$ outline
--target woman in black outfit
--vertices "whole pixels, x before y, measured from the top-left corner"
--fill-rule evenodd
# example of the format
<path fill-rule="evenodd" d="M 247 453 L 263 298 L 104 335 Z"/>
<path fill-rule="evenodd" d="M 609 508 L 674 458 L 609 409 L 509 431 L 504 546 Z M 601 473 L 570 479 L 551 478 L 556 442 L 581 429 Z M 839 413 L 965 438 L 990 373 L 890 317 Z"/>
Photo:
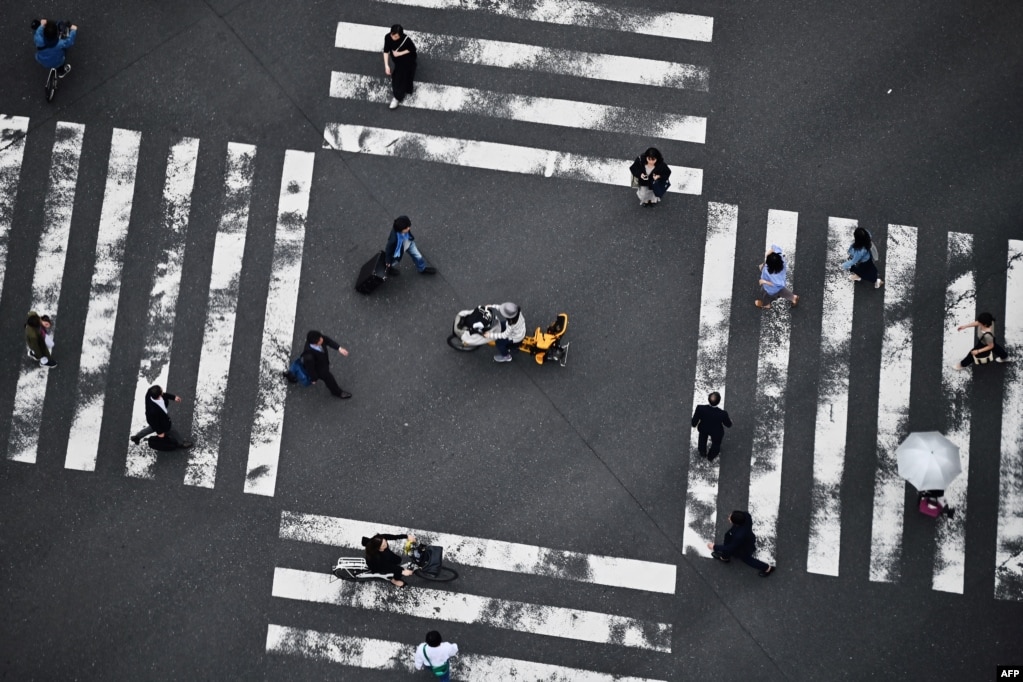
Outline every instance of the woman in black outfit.
<path fill-rule="evenodd" d="M 660 201 L 670 185 L 668 178 L 671 172 L 658 149 L 649 147 L 630 167 L 630 172 L 636 180 L 637 194 L 642 207 L 653 207 Z"/>
<path fill-rule="evenodd" d="M 383 58 L 386 74 L 391 77 L 393 98 L 388 108 L 396 109 L 407 95 L 413 92 L 415 74 L 417 63 L 417 55 L 416 48 L 413 42 L 403 31 L 403 27 L 399 24 L 394 24 L 386 36 L 383 51 Z M 393 68 L 389 65 L 389 55 L 393 63 Z"/>
<path fill-rule="evenodd" d="M 404 586 L 404 582 L 400 577 L 412 575 L 414 571 L 402 568 L 402 559 L 389 549 L 388 541 L 401 540 L 407 540 L 415 543 L 415 536 L 410 534 L 406 535 L 396 534 L 382 534 L 378 533 L 371 538 L 362 537 L 362 543 L 366 550 L 366 563 L 372 573 L 391 574 L 390 582 L 399 587 Z"/>

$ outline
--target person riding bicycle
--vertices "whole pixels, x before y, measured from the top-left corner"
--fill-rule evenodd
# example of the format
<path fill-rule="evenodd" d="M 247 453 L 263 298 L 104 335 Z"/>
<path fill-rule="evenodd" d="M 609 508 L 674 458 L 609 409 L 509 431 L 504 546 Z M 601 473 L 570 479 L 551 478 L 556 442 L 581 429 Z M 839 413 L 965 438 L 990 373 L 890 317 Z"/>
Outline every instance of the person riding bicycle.
<path fill-rule="evenodd" d="M 389 548 L 388 541 L 401 540 L 406 540 L 413 543 L 417 539 L 411 534 L 406 535 L 396 534 L 383 534 L 379 533 L 370 538 L 362 537 L 362 544 L 366 549 L 366 563 L 372 573 L 391 574 L 390 582 L 399 587 L 404 586 L 403 576 L 411 576 L 414 571 L 403 568 L 402 559 Z"/>
<path fill-rule="evenodd" d="M 65 38 L 61 38 L 58 23 L 40 19 L 37 26 L 34 21 L 34 42 L 37 49 L 36 60 L 43 66 L 49 69 L 57 69 L 57 75 L 62 78 L 70 72 L 70 65 L 66 63 L 66 50 L 74 45 L 77 33 L 77 25 L 71 25 L 69 35 Z"/>

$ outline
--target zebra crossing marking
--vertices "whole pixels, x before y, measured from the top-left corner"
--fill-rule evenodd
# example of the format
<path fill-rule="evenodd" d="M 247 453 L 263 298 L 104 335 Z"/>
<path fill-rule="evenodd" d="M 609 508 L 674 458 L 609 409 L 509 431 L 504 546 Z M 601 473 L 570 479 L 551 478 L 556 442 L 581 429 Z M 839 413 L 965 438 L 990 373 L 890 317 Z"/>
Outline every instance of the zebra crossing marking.
<path fill-rule="evenodd" d="M 628 174 L 628 162 L 619 159 L 597 158 L 530 147 L 430 135 L 383 128 L 335 123 L 328 123 L 325 129 L 323 147 L 340 151 L 361 153 L 534 175 L 622 186 Z M 672 166 L 672 185 L 667 192 L 699 195 L 702 190 L 703 171 L 699 169 Z"/>
<path fill-rule="evenodd" d="M 225 400 L 231 362 L 239 294 L 239 286 L 249 220 L 249 209 L 255 165 L 256 146 L 232 142 L 228 144 L 224 188 L 223 211 L 215 241 L 203 339 L 193 411 L 193 425 L 194 447 L 190 450 L 184 480 L 187 485 L 211 488 L 215 485 L 221 433 L 221 417 Z"/>
<path fill-rule="evenodd" d="M 151 289 L 145 338 L 146 342 L 139 368 L 132 407 L 136 410 L 142 405 L 147 391 L 153 384 L 159 384 L 166 390 L 182 271 L 184 254 L 199 147 L 199 139 L 185 137 L 172 147 L 167 159 L 166 176 L 162 202 L 164 214 L 161 233 L 166 242 L 153 267 L 155 274 Z M 152 479 L 155 475 L 157 452 L 146 446 L 129 447 L 124 474 L 131 477 Z"/>
<path fill-rule="evenodd" d="M 351 636 L 272 624 L 267 627 L 266 650 L 268 654 L 296 656 L 367 669 L 390 670 L 412 673 L 417 672 L 414 667 L 415 645 L 371 638 Z M 466 682 L 490 682 L 497 680 L 531 682 L 539 680 L 546 682 L 661 682 L 647 678 L 629 677 L 521 660 L 460 652 L 452 661 L 452 667 L 459 680 Z"/>
<path fill-rule="evenodd" d="M 1023 600 L 1023 409 L 1023 367 L 1020 356 L 1023 351 L 1023 240 L 1010 240 L 1008 248 L 1004 339 L 1015 341 L 1006 348 L 1014 361 L 1006 366 L 1002 404 L 1002 414 L 999 479 L 1000 483 L 999 494 L 994 595 L 999 599 Z"/>
<path fill-rule="evenodd" d="M 85 126 L 77 123 L 58 122 L 56 126 L 43 222 L 32 285 L 32 306 L 40 313 L 56 317 L 68 247 L 82 144 Z M 48 384 L 48 369 L 42 368 L 35 362 L 22 362 L 15 396 L 8 447 L 8 456 L 11 460 L 26 463 L 36 463 L 38 442 L 42 418 L 42 409 Z"/>
<path fill-rule="evenodd" d="M 917 249 L 917 228 L 890 224 L 888 232 L 886 261 L 887 269 L 884 290 L 883 334 L 879 385 L 884 388 L 879 395 L 877 422 L 877 466 L 875 474 L 869 578 L 877 582 L 896 582 L 902 574 L 900 568 L 905 502 L 905 482 L 898 474 L 895 450 L 906 435 L 911 394 L 911 382 L 905 379 L 911 376 L 913 328 L 912 305 L 914 297 L 913 284 L 915 276 Z"/>
<path fill-rule="evenodd" d="M 24 152 L 29 118 L 17 116 L 0 115 L 0 287 L 2 287 L 6 269 L 8 243 L 13 221 L 14 206 L 17 195 L 20 173 Z"/>
<path fill-rule="evenodd" d="M 936 545 L 932 589 L 962 594 L 965 580 L 965 526 L 967 514 L 967 493 L 969 474 L 969 449 L 971 426 L 971 410 L 969 397 L 972 375 L 971 371 L 957 371 L 951 366 L 963 357 L 964 335 L 955 330 L 962 321 L 976 319 L 976 298 L 975 277 L 972 265 L 973 235 L 951 232 L 947 236 L 946 282 L 941 395 L 945 397 L 947 416 L 945 436 L 958 446 L 962 472 L 945 490 L 946 501 L 956 510 L 953 518 L 943 518 L 941 523 L 936 524 Z"/>
<path fill-rule="evenodd" d="M 527 21 L 636 33 L 645 36 L 655 36 L 694 41 L 711 42 L 713 30 L 713 17 L 699 15 L 611 6 L 580 0 L 534 0 L 528 3 L 518 3 L 506 0 L 378 0 L 385 3 L 434 9 L 471 11 L 492 14 Z"/>
<path fill-rule="evenodd" d="M 95 263 L 90 286 L 89 302 L 83 335 L 76 398 L 73 409 L 73 424 L 70 430 L 65 458 L 65 468 L 84 471 L 94 471 L 96 467 L 108 374 L 119 302 L 124 252 L 131 216 L 141 141 L 141 132 L 114 128 L 112 133 L 107 175 L 95 252 Z"/>
<path fill-rule="evenodd" d="M 377 580 L 356 583 L 343 580 L 331 580 L 331 574 L 278 567 L 275 570 L 272 591 L 274 597 L 397 614 L 434 620 L 441 614 L 446 622 L 481 624 L 489 627 L 519 632 L 670 653 L 672 625 L 589 611 L 428 589 L 396 591 L 389 582 Z"/>
<path fill-rule="evenodd" d="M 710 202 L 708 206 L 707 231 L 701 294 L 701 303 L 693 403 L 691 414 L 710 392 L 717 391 L 721 394 L 723 407 L 726 394 L 726 376 L 738 218 L 738 206 Z M 696 451 L 698 434 L 694 429 L 689 438 L 688 479 L 683 537 L 683 552 L 693 552 L 709 558 L 711 550 L 706 547 L 706 542 L 715 536 L 719 479 L 718 463 L 707 463 Z"/>
<path fill-rule="evenodd" d="M 306 225 L 315 157 L 314 153 L 288 150 L 285 156 L 278 207 L 278 215 L 272 259 L 272 272 L 266 302 L 260 360 L 259 378 L 244 487 L 246 493 L 273 496 L 278 472 L 287 384 L 280 376 L 290 356 L 294 331 Z"/>
<path fill-rule="evenodd" d="M 810 522 L 810 534 L 807 552 L 807 572 L 838 576 L 841 540 L 841 495 L 846 449 L 851 357 L 850 341 L 852 337 L 854 308 L 854 290 L 848 280 L 846 271 L 835 267 L 830 258 L 825 260 L 825 277 L 823 295 L 819 368 L 820 376 L 814 439 L 813 481 L 811 495 L 813 512 Z M 827 255 L 840 254 L 858 224 L 856 220 L 831 217 L 828 224 Z"/>
<path fill-rule="evenodd" d="M 416 31 L 415 40 L 419 51 L 437 60 L 512 69 L 642 85 L 703 91 L 709 91 L 709 70 L 705 67 L 668 61 L 550 48 L 535 45 Z M 338 22 L 334 47 L 382 54 L 383 39 L 390 27 L 343 22 Z"/>
<path fill-rule="evenodd" d="M 419 540 L 444 547 L 444 556 L 456 564 L 616 587 L 670 594 L 675 591 L 677 569 L 674 565 L 588 554 L 522 544 L 423 530 L 411 530 Z M 409 533 L 409 529 L 372 522 L 282 511 L 279 534 L 281 539 L 322 544 L 336 547 L 361 548 L 361 539 L 371 527 L 376 532 L 396 534 Z"/>
<path fill-rule="evenodd" d="M 402 102 L 402 107 L 485 116 L 532 123 L 629 134 L 641 129 L 653 137 L 703 144 L 706 137 L 706 118 L 643 110 L 561 99 L 521 95 L 425 82 L 416 82 L 415 91 Z M 382 77 L 335 71 L 331 75 L 330 96 L 334 98 L 365 101 L 385 105 L 391 98 L 391 93 Z"/>
<path fill-rule="evenodd" d="M 789 305 L 778 299 L 762 318 L 757 366 L 755 406 L 756 419 L 754 429 L 752 448 L 749 491 L 749 508 L 757 530 L 758 558 L 773 566 L 776 562 L 776 544 L 777 522 L 780 503 L 782 460 L 784 441 L 785 395 L 789 362 L 790 336 L 793 315 Z M 788 265 L 788 282 L 794 281 L 798 213 L 771 209 L 767 221 L 767 244 L 782 245 Z"/>

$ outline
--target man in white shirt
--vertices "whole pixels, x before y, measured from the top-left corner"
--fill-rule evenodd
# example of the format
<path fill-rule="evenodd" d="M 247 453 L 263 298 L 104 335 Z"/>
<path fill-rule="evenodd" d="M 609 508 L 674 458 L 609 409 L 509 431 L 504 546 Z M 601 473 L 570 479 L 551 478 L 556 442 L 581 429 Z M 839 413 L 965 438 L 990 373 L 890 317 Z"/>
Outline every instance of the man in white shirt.
<path fill-rule="evenodd" d="M 456 644 L 443 641 L 441 634 L 437 631 L 431 631 L 426 634 L 425 642 L 416 647 L 415 660 L 416 669 L 420 670 L 426 667 L 430 668 L 439 682 L 450 682 L 450 666 L 449 659 L 458 654 L 458 648 Z"/>

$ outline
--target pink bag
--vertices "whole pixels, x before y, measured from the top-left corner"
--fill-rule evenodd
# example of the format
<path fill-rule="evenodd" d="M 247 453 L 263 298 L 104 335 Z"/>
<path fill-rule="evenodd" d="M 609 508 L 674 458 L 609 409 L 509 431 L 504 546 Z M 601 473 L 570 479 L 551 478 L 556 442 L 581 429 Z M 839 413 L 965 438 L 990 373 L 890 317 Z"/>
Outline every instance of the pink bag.
<path fill-rule="evenodd" d="M 936 499 L 924 497 L 920 499 L 919 506 L 919 511 L 924 514 L 933 518 L 937 518 L 942 513 L 943 507 Z"/>

